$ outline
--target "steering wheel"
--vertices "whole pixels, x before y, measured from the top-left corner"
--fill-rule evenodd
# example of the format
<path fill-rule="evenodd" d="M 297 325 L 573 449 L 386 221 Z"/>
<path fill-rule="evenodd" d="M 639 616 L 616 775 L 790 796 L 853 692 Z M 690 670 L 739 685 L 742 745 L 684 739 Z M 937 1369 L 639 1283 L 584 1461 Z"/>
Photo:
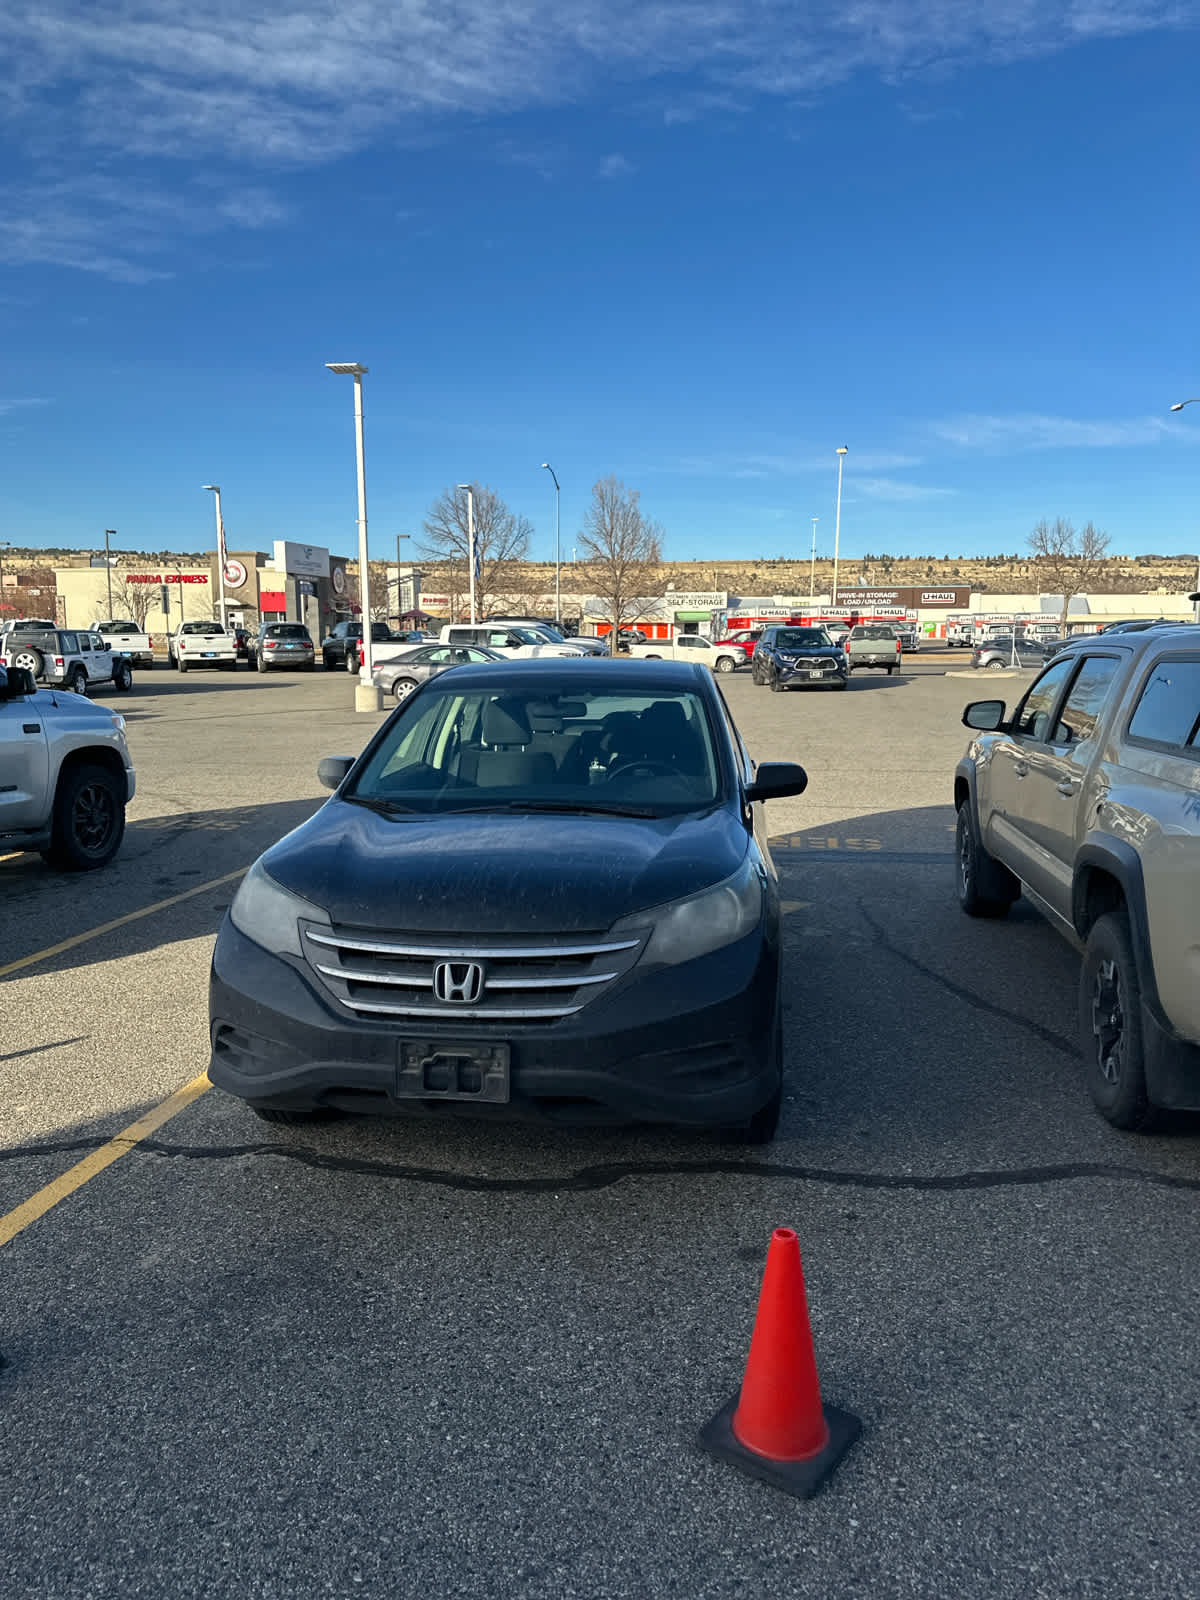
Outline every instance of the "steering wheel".
<path fill-rule="evenodd" d="M 649 775 L 662 774 L 668 776 L 677 776 L 677 768 L 670 763 L 650 758 L 622 762 L 608 773 L 607 781 L 611 782 L 624 775 L 636 772 L 641 772 Z"/>

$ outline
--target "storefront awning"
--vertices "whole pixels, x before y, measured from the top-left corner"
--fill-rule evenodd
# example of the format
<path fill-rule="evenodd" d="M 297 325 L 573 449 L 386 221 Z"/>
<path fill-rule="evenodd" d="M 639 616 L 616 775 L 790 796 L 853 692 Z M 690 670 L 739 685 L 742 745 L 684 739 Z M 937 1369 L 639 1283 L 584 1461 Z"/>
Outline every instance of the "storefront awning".
<path fill-rule="evenodd" d="M 712 614 L 710 610 L 681 610 L 674 613 L 675 619 L 682 622 L 696 622 L 709 620 Z"/>

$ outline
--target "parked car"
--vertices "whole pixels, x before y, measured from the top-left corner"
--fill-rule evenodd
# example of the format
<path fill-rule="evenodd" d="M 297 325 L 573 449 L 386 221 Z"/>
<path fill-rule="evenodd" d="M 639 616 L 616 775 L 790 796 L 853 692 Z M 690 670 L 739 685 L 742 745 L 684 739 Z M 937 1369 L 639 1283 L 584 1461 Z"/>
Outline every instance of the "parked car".
<path fill-rule="evenodd" d="M 54 631 L 57 627 L 57 623 L 49 619 L 33 618 L 8 618 L 0 622 L 0 637 L 15 630 L 29 630 Z"/>
<path fill-rule="evenodd" d="M 856 669 L 868 668 L 886 671 L 889 676 L 898 671 L 902 663 L 901 641 L 893 627 L 882 625 L 856 625 L 850 632 L 845 648 L 847 671 L 852 674 Z"/>
<path fill-rule="evenodd" d="M 546 622 L 507 618 L 488 618 L 488 625 L 492 627 L 508 627 L 523 628 L 538 635 L 548 643 L 570 645 L 581 653 L 600 656 L 609 654 L 607 641 L 596 638 L 577 636 L 567 637 L 556 627 Z"/>
<path fill-rule="evenodd" d="M 135 773 L 126 740 L 124 717 L 82 698 L 39 689 L 27 668 L 0 667 L 0 769 L 6 780 L 0 787 L 0 851 L 37 850 L 54 866 L 75 872 L 100 868 L 117 854 L 124 834 L 126 806 L 135 793 Z"/>
<path fill-rule="evenodd" d="M 653 1121 L 722 1128 L 751 1143 L 770 1140 L 778 1121 L 783 1089 L 779 890 L 761 802 L 805 790 L 804 770 L 786 762 L 752 767 L 711 676 L 688 663 L 612 664 L 582 658 L 463 666 L 428 684 L 394 712 L 360 755 L 325 758 L 318 776 L 335 794 L 318 813 L 261 856 L 241 884 L 215 942 L 210 988 L 211 1080 L 273 1122 L 297 1122 L 336 1110 L 467 1110 L 566 1123 Z"/>
<path fill-rule="evenodd" d="M 845 690 L 850 679 L 846 653 L 834 645 L 825 627 L 769 626 L 759 639 L 752 664 L 752 681 L 759 686 L 765 685 L 775 692 L 796 687 L 824 686 Z"/>
<path fill-rule="evenodd" d="M 361 669 L 361 642 L 363 635 L 362 621 L 343 620 L 336 624 L 321 644 L 322 660 L 326 670 L 344 669 L 356 673 Z M 371 622 L 371 644 L 401 644 L 405 642 L 383 622 Z"/>
<path fill-rule="evenodd" d="M 433 644 L 415 647 L 375 668 L 372 679 L 386 694 L 390 694 L 399 704 L 423 683 L 454 666 L 478 663 L 501 662 L 507 659 L 502 653 L 477 646 L 456 646 Z"/>
<path fill-rule="evenodd" d="M 757 642 L 765 629 L 759 628 L 746 630 L 735 630 L 714 641 L 717 645 L 733 644 L 739 646 L 745 650 L 748 659 L 752 659 L 754 654 Z"/>
<path fill-rule="evenodd" d="M 895 625 L 892 629 L 894 635 L 899 641 L 903 652 L 916 653 L 921 649 L 922 635 L 920 629 L 914 626 L 903 626 Z"/>
<path fill-rule="evenodd" d="M 749 658 L 744 647 L 737 644 L 717 644 L 700 634 L 678 634 L 671 640 L 650 642 L 642 645 L 630 644 L 628 654 L 634 659 L 692 661 L 707 666 L 715 672 L 730 673 L 747 664 Z"/>
<path fill-rule="evenodd" d="M 135 669 L 152 668 L 155 660 L 152 640 L 149 634 L 140 629 L 135 621 L 123 619 L 101 620 L 91 625 L 90 631 L 99 634 L 108 648 L 117 653 L 127 656 Z"/>
<path fill-rule="evenodd" d="M 1003 916 L 1022 891 L 1054 927 L 1083 948 L 1078 995 L 1078 1029 L 1089 1087 L 1100 1113 L 1121 1129 L 1148 1128 L 1158 1107 L 1200 1109 L 1200 984 L 1195 963 L 1200 946 L 1200 626 L 1097 635 L 1048 663 L 1009 715 L 1003 700 L 979 701 L 967 707 L 962 718 L 974 735 L 954 777 L 959 902 L 969 916 Z"/>
<path fill-rule="evenodd" d="M 203 668 L 218 668 L 222 670 L 236 670 L 238 657 L 235 636 L 226 630 L 221 623 L 207 620 L 191 620 L 179 625 L 168 642 L 168 665 L 182 673 Z"/>
<path fill-rule="evenodd" d="M 850 625 L 844 622 L 823 622 L 821 626 L 834 644 L 840 648 L 844 647 L 851 631 Z"/>
<path fill-rule="evenodd" d="M 259 673 L 281 668 L 311 671 L 315 670 L 315 647 L 307 626 L 294 622 L 263 623 L 247 654 Z"/>
<path fill-rule="evenodd" d="M 82 696 L 92 687 L 110 683 L 120 692 L 129 692 L 134 676 L 129 658 L 108 648 L 99 634 L 73 629 L 39 629 L 14 629 L 0 640 L 0 666 L 27 670 L 39 681 L 49 686 L 60 686 Z"/>
<path fill-rule="evenodd" d="M 565 643 L 556 643 L 525 625 L 486 623 L 482 624 L 447 624 L 440 630 L 439 643 L 466 646 L 472 645 L 496 651 L 512 659 L 531 659 L 541 657 L 564 658 L 580 658 L 588 653 L 576 646 Z"/>
<path fill-rule="evenodd" d="M 1014 643 L 1012 637 L 997 636 L 973 646 L 971 663 L 972 669 L 987 669 L 998 671 L 1011 667 L 1015 663 L 1018 668 L 1030 668 L 1042 666 L 1045 658 L 1042 647 L 1031 640 L 1019 636 Z"/>

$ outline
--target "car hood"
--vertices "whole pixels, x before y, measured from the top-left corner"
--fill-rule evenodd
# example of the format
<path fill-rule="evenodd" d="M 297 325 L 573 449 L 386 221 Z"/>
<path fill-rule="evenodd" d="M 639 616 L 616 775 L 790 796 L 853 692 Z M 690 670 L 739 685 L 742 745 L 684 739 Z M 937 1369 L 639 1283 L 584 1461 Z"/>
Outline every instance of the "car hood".
<path fill-rule="evenodd" d="M 746 832 L 729 809 L 662 819 L 521 813 L 388 817 L 334 797 L 316 815 L 265 853 L 262 866 L 279 884 L 326 910 L 335 924 L 378 930 L 497 933 L 600 931 L 624 916 L 707 888 L 734 873 L 749 847 Z"/>
<path fill-rule="evenodd" d="M 31 698 L 27 696 L 22 703 L 27 706 L 32 705 L 43 715 L 61 718 L 67 715 L 78 722 L 94 721 L 103 726 L 114 726 L 118 714 L 107 705 L 89 700 L 86 696 L 53 689 L 40 689 Z"/>
<path fill-rule="evenodd" d="M 801 658 L 805 657 L 828 656 L 839 648 L 835 643 L 819 645 L 789 646 L 778 646 L 775 653 L 781 658 L 786 659 L 790 657 Z"/>

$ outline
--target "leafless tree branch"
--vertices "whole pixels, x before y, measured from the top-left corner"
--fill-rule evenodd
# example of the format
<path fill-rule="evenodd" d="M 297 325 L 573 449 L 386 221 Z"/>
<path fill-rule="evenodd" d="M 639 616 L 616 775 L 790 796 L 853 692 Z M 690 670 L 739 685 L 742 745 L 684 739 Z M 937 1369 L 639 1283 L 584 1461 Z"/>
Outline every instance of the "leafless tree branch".
<path fill-rule="evenodd" d="M 610 651 L 615 654 L 620 627 L 643 619 L 665 593 L 669 575 L 662 565 L 662 529 L 642 515 L 639 490 L 627 490 L 623 482 L 611 475 L 595 483 L 590 504 L 578 542 L 591 592 L 605 605 L 606 620 L 611 621 Z"/>

